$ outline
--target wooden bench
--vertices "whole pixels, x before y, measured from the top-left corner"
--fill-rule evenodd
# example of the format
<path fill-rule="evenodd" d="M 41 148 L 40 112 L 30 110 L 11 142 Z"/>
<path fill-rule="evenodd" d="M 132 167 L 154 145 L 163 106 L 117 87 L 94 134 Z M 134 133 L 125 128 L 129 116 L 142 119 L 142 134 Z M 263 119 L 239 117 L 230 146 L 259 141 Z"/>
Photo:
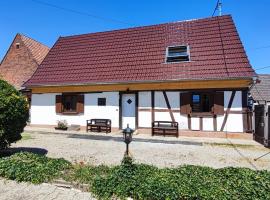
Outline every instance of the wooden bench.
<path fill-rule="evenodd" d="M 177 137 L 179 136 L 178 131 L 178 122 L 166 121 L 155 121 L 153 122 L 152 123 L 152 136 L 157 135 L 161 135 L 165 136 L 166 135 L 175 135 Z"/>
<path fill-rule="evenodd" d="M 91 120 L 87 120 L 86 125 L 86 132 L 90 131 L 93 132 L 98 132 L 105 131 L 106 133 L 110 133 L 111 131 L 111 120 L 109 119 L 89 119 Z"/>

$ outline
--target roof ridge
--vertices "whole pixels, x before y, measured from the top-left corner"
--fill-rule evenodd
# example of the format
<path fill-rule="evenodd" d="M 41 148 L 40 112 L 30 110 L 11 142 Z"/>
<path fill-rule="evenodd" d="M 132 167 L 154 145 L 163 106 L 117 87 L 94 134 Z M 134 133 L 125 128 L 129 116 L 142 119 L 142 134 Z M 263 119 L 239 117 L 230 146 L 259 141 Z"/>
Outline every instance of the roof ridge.
<path fill-rule="evenodd" d="M 212 17 L 202 18 L 200 18 L 185 20 L 169 22 L 162 23 L 158 24 L 154 24 L 148 25 L 137 26 L 126 28 L 117 29 L 102 31 L 94 32 L 90 33 L 76 34 L 64 36 L 60 36 L 60 38 L 65 38 L 76 37 L 89 35 L 94 34 L 106 33 L 118 31 L 132 30 L 135 29 L 152 27 L 164 25 L 179 23 L 189 22 L 201 20 L 205 20 L 219 18 L 227 17 L 231 17 L 231 15 L 229 14 L 226 15 Z"/>
<path fill-rule="evenodd" d="M 27 38 L 28 39 L 29 39 L 37 43 L 46 47 L 50 49 L 50 47 L 49 47 L 45 44 L 36 40 L 37 39 L 34 39 L 26 35 L 21 33 L 16 33 L 19 35 Z"/>

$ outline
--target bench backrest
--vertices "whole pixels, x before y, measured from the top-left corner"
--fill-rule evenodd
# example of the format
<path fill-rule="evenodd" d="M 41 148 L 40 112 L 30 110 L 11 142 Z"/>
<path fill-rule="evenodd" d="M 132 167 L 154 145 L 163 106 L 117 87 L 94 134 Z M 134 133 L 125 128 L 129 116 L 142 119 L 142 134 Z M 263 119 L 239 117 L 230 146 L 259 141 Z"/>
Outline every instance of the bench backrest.
<path fill-rule="evenodd" d="M 154 121 L 152 124 L 153 127 L 178 127 L 178 122 L 168 121 Z"/>
<path fill-rule="evenodd" d="M 110 125 L 111 124 L 111 120 L 109 119 L 91 119 L 91 124 L 99 124 Z"/>

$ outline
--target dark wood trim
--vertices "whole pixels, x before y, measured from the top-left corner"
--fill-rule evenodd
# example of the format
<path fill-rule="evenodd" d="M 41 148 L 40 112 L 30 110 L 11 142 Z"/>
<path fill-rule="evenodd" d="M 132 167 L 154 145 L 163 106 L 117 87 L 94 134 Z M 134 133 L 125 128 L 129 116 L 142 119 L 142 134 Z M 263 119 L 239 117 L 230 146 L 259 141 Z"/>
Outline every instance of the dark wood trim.
<path fill-rule="evenodd" d="M 163 91 L 163 95 L 165 99 L 167 107 L 169 111 L 170 116 L 172 121 L 175 122 L 175 119 L 172 111 L 171 108 L 169 101 L 167 96 L 166 91 Z"/>
<path fill-rule="evenodd" d="M 191 116 L 189 115 L 187 115 L 188 125 L 188 129 L 191 130 Z"/>
<path fill-rule="evenodd" d="M 215 114 L 213 117 L 213 123 L 214 131 L 217 131 L 217 116 Z"/>
<path fill-rule="evenodd" d="M 203 129 L 203 117 L 200 117 L 199 120 L 199 126 L 201 132 Z"/>
<path fill-rule="evenodd" d="M 243 120 L 243 130 L 244 132 L 248 132 L 249 130 L 249 129 L 248 126 L 249 128 L 248 121 L 249 123 L 248 118 L 248 113 L 244 111 L 247 110 L 247 91 L 242 91 L 242 104 Z"/>
<path fill-rule="evenodd" d="M 135 129 L 139 128 L 138 127 L 139 118 L 138 111 L 139 100 L 138 96 L 138 92 L 135 92 L 135 102 L 136 100 L 135 105 Z"/>
<path fill-rule="evenodd" d="M 225 113 L 225 115 L 221 128 L 220 132 L 221 131 L 223 131 L 227 121 L 228 117 L 228 116 L 230 112 L 231 107 L 236 93 L 236 91 L 232 91 L 232 92 L 229 102 L 227 110 Z"/>
<path fill-rule="evenodd" d="M 151 119 L 152 117 L 151 122 L 153 122 L 155 121 L 155 91 L 151 91 Z"/>
<path fill-rule="evenodd" d="M 119 92 L 119 129 L 122 129 L 122 92 Z"/>

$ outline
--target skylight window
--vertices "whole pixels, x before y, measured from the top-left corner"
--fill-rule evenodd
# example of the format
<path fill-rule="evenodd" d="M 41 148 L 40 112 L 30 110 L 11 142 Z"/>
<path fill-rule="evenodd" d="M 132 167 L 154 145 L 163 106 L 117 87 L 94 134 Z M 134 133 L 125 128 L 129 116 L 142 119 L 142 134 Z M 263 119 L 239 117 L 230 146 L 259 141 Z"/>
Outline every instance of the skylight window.
<path fill-rule="evenodd" d="M 171 46 L 167 48 L 166 58 L 166 62 L 168 63 L 177 62 L 181 62 L 190 61 L 189 47 L 185 45 L 180 45 L 182 46 Z"/>

